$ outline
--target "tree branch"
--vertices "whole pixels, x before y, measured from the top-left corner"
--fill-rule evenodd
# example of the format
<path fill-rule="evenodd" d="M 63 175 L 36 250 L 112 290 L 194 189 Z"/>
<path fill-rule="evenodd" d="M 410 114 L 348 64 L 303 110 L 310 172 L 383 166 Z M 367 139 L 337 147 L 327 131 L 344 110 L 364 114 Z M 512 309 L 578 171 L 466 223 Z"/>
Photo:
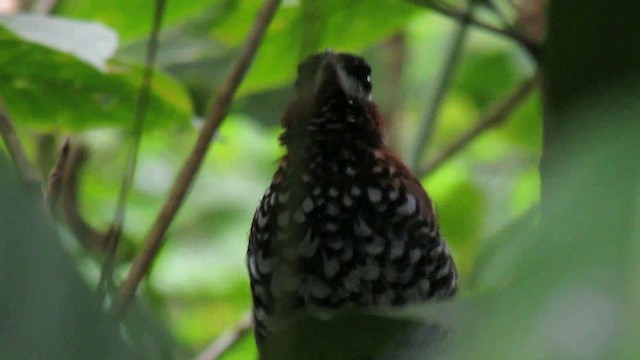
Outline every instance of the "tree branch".
<path fill-rule="evenodd" d="M 62 147 L 57 161 L 49 174 L 48 186 L 45 197 L 50 210 L 53 212 L 62 191 L 63 178 L 69 157 L 70 149 L 70 145 L 69 138 L 67 137 Z"/>
<path fill-rule="evenodd" d="M 16 168 L 23 180 L 28 183 L 35 184 L 41 184 L 41 178 L 35 167 L 31 164 L 15 131 L 13 124 L 0 99 L 0 134 Z"/>
<path fill-rule="evenodd" d="M 56 142 L 56 136 L 46 133 L 44 134 L 38 134 L 35 136 L 36 146 L 36 154 L 34 163 L 40 175 L 41 174 L 48 174 L 56 163 L 59 149 Z"/>
<path fill-rule="evenodd" d="M 446 148 L 418 171 L 419 177 L 423 177 L 429 174 L 458 152 L 463 149 L 480 135 L 490 129 L 506 120 L 513 110 L 526 99 L 537 83 L 538 76 L 534 76 L 520 84 L 514 91 L 501 102 L 482 115 L 475 126 L 464 133 L 455 141 Z"/>
<path fill-rule="evenodd" d="M 251 64 L 257 49 L 279 5 L 282 0 L 266 0 L 251 30 L 238 58 L 226 79 L 207 116 L 195 145 L 174 183 L 169 196 L 145 239 L 143 249 L 134 260 L 128 275 L 112 305 L 111 312 L 120 315 L 124 313 L 132 300 L 141 281 L 148 271 L 151 264 L 162 244 L 165 234 L 181 205 L 194 178 L 202 163 L 214 135 L 228 112 L 233 97 Z"/>
<path fill-rule="evenodd" d="M 250 313 L 244 315 L 242 319 L 232 328 L 226 331 L 212 342 L 206 349 L 197 356 L 195 360 L 217 360 L 223 355 L 248 333 L 250 331 L 252 324 L 252 314 Z"/>
<path fill-rule="evenodd" d="M 89 225 L 79 212 L 79 206 L 77 196 L 80 170 L 84 164 L 87 158 L 87 151 L 85 147 L 81 145 L 75 145 L 71 147 L 68 161 L 64 175 L 62 195 L 62 208 L 66 223 L 70 230 L 78 240 L 86 249 L 100 253 L 103 253 L 106 249 L 106 236 Z"/>
<path fill-rule="evenodd" d="M 440 4 L 434 1 L 420 1 L 412 0 L 413 2 L 428 8 L 450 18 L 460 21 L 467 21 L 471 24 L 478 27 L 491 32 L 511 39 L 515 41 L 526 49 L 536 61 L 540 62 L 542 55 L 542 49 L 540 44 L 526 35 L 512 28 L 502 29 L 482 20 L 473 17 L 458 9 Z"/>

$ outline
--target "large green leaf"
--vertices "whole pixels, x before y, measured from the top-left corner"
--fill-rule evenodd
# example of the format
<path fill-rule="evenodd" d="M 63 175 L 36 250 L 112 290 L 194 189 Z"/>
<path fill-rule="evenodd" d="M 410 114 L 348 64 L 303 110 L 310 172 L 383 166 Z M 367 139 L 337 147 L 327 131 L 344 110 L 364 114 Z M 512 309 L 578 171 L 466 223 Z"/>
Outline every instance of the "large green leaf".
<path fill-rule="evenodd" d="M 0 286 L 0 316 L 2 323 L 0 330 L 0 348 L 4 359 L 50 359 L 55 360 L 78 359 L 137 359 L 132 350 L 120 337 L 117 322 L 102 311 L 98 297 L 84 282 L 78 273 L 73 260 L 63 249 L 52 223 L 46 216 L 44 204 L 37 191 L 26 189 L 10 171 L 7 163 L 0 157 Z"/>
<path fill-rule="evenodd" d="M 500 270 L 492 280 L 509 282 L 508 286 L 486 299 L 482 313 L 467 317 L 466 329 L 479 329 L 474 336 L 460 337 L 455 359 L 632 359 L 637 357 L 640 313 L 637 306 L 640 293 L 638 271 L 639 258 L 638 203 L 640 176 L 638 136 L 640 132 L 638 119 L 640 90 L 639 53 L 635 45 L 640 34 L 639 29 L 627 27 L 640 15 L 640 4 L 634 1 L 591 1 L 578 10 L 568 2 L 551 2 L 549 10 L 549 37 L 545 52 L 545 129 L 542 175 L 542 209 L 540 226 L 534 227 L 516 225 L 515 229 L 508 229 L 501 235 L 509 244 L 500 242 L 504 249 L 488 248 L 483 268 Z M 618 34 L 613 42 L 610 34 Z"/>
<path fill-rule="evenodd" d="M 4 48 L 0 55 L 0 92 L 16 122 L 53 130 L 77 130 L 94 127 L 129 126 L 132 120 L 142 75 L 142 67 L 108 60 L 113 50 L 113 33 L 101 27 L 70 20 L 42 18 L 32 19 L 21 15 L 20 18 L 4 17 L 0 20 L 0 47 Z M 151 127 L 185 121 L 191 116 L 191 103 L 182 87 L 168 76 L 157 72 L 152 85 L 151 100 L 146 123 Z M 38 23 L 38 33 L 30 26 Z"/>
<path fill-rule="evenodd" d="M 9 30 L 27 41 L 46 46 L 52 49 L 71 54 L 83 61 L 92 65 L 100 70 L 105 71 L 107 61 L 113 54 L 118 45 L 117 35 L 111 30 L 99 24 L 80 21 L 72 21 L 62 18 L 58 18 L 35 15 L 16 14 L 11 16 L 5 15 L 0 17 L 0 24 L 5 26 Z"/>
<path fill-rule="evenodd" d="M 105 24 L 115 29 L 124 41 L 126 41 L 147 35 L 150 30 L 154 12 L 155 1 L 141 0 L 121 0 L 99 1 L 71 0 L 60 1 L 56 9 L 56 13 L 64 16 L 95 21 Z M 195 15 L 212 4 L 222 2 L 227 0 L 194 0 L 190 1 L 167 1 L 162 27 L 166 27 L 177 24 Z"/>

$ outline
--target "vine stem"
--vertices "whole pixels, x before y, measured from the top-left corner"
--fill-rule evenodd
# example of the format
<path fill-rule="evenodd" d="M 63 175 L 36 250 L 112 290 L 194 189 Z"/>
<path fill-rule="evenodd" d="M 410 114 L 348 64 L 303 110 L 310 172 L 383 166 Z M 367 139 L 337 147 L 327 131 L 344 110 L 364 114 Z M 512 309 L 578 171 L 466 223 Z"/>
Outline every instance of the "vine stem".
<path fill-rule="evenodd" d="M 125 280 L 111 306 L 111 312 L 117 315 L 123 315 L 132 301 L 139 284 L 148 272 L 153 261 L 161 247 L 166 232 L 182 204 L 191 185 L 203 161 L 214 135 L 227 114 L 234 95 L 245 76 L 254 58 L 255 54 L 274 15 L 280 4 L 281 0 L 266 0 L 262 7 L 242 49 L 240 54 L 225 80 L 207 115 L 197 140 L 174 183 L 167 199 L 145 239 L 142 251 L 136 256 Z"/>

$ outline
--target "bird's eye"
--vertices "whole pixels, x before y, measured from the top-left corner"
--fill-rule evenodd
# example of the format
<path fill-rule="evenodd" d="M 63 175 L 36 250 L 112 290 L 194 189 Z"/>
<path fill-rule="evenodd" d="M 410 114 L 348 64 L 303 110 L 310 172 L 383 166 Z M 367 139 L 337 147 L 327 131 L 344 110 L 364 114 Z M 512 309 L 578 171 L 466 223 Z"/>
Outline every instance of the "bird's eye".
<path fill-rule="evenodd" d="M 362 86 L 363 86 L 365 90 L 370 91 L 372 88 L 371 75 L 368 71 L 363 74 L 365 76 L 360 76 L 360 81 L 362 82 Z"/>

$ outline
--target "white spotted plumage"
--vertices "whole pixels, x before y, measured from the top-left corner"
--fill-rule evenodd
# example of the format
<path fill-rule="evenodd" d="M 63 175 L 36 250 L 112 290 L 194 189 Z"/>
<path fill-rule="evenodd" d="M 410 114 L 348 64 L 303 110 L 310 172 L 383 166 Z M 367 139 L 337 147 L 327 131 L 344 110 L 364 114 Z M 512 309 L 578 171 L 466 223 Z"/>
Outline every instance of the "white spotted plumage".
<path fill-rule="evenodd" d="M 316 173 L 310 173 L 316 184 L 298 195 L 288 192 L 281 196 L 282 181 L 272 186 L 255 216 L 252 239 L 264 238 L 263 232 L 275 231 L 291 231 L 285 236 L 278 236 L 290 240 L 297 251 L 288 256 L 278 254 L 274 232 L 269 234 L 272 260 L 277 263 L 288 262 L 293 270 L 273 274 L 270 282 L 266 280 L 274 265 L 265 260 L 265 252 L 249 250 L 248 264 L 254 283 L 254 299 L 260 305 L 270 301 L 276 303 L 280 297 L 299 298 L 291 303 L 311 309 L 334 309 L 349 305 L 352 301 L 355 306 L 395 306 L 431 298 L 451 296 L 456 284 L 445 283 L 456 280 L 451 275 L 455 270 L 446 246 L 439 236 L 435 222 L 431 219 L 424 219 L 417 197 L 406 188 L 403 182 L 389 180 L 385 183 L 354 184 L 351 180 L 318 185 L 317 179 L 322 175 L 335 174 L 316 164 Z M 347 161 L 343 171 L 335 169 L 336 173 L 352 179 L 346 167 L 359 171 L 355 176 L 370 177 L 361 173 L 363 167 Z M 382 281 L 389 284 L 381 293 L 373 292 L 373 283 Z M 390 223 L 407 224 L 397 228 L 383 225 L 385 221 Z M 288 169 L 280 167 L 281 178 L 287 179 Z M 311 269 L 306 264 L 317 262 L 319 269 Z M 298 279 L 284 284 L 286 276 Z M 403 175 L 394 170 L 395 177 Z M 274 196 L 278 201 L 272 203 Z M 271 315 L 260 315 L 266 318 Z"/>
<path fill-rule="evenodd" d="M 256 330 L 259 340 L 267 337 L 272 317 L 300 310 L 317 311 L 337 310 L 344 307 L 399 306 L 409 303 L 452 296 L 457 287 L 457 274 L 451 255 L 440 234 L 432 205 L 424 190 L 403 164 L 390 154 L 383 144 L 377 112 L 368 98 L 370 94 L 351 79 L 348 92 L 362 97 L 346 101 L 330 96 L 312 102 L 313 108 L 297 113 L 298 105 L 283 120 L 286 129 L 281 139 L 287 151 L 253 218 L 247 256 L 247 264 L 251 281 Z"/>

